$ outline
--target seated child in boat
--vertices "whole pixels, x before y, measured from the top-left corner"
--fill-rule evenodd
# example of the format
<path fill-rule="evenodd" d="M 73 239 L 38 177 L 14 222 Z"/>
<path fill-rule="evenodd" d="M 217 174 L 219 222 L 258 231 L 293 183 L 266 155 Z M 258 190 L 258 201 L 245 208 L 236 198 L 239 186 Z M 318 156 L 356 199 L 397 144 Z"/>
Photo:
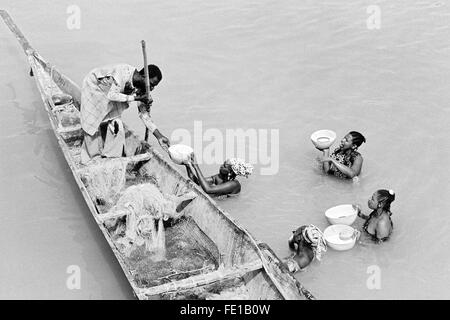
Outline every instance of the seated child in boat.
<path fill-rule="evenodd" d="M 388 240 L 393 230 L 393 223 L 391 217 L 392 213 L 390 210 L 390 205 L 395 199 L 395 194 L 393 190 L 380 189 L 376 191 L 368 201 L 368 207 L 373 210 L 368 216 L 362 213 L 360 208 L 357 205 L 358 215 L 362 219 L 366 220 L 363 226 L 363 230 L 370 236 L 373 241 L 380 243 Z"/>
<path fill-rule="evenodd" d="M 326 242 L 320 229 L 313 225 L 303 225 L 294 231 L 288 241 L 289 246 L 291 250 L 295 251 L 285 262 L 292 273 L 306 268 L 315 258 L 320 261 L 322 253 L 327 251 Z"/>
<path fill-rule="evenodd" d="M 220 167 L 218 174 L 205 178 L 198 165 L 194 154 L 192 154 L 189 160 L 185 164 L 188 176 L 207 193 L 211 195 L 217 195 L 217 196 L 238 194 L 241 190 L 241 185 L 236 178 L 238 176 L 243 176 L 247 177 L 252 173 L 253 169 L 252 165 L 244 162 L 242 159 L 236 158 L 227 159 Z"/>

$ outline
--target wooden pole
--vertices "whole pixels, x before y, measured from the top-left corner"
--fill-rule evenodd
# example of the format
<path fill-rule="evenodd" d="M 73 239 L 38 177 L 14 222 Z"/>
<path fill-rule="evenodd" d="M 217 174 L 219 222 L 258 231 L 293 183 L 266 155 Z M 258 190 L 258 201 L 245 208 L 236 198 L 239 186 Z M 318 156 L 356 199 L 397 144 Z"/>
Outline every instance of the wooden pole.
<path fill-rule="evenodd" d="M 19 42 L 21 45 L 26 55 L 31 55 L 34 50 L 29 43 L 23 34 L 14 22 L 8 12 L 4 10 L 0 10 L 0 15 L 3 19 L 5 23 L 16 37 Z"/>
<path fill-rule="evenodd" d="M 142 47 L 143 56 L 144 64 L 144 74 L 145 78 L 146 92 L 147 98 L 150 98 L 150 84 L 148 71 L 148 67 L 146 49 L 146 44 L 144 40 L 141 41 Z M 148 142 L 149 130 L 146 126 L 145 137 L 145 141 Z"/>

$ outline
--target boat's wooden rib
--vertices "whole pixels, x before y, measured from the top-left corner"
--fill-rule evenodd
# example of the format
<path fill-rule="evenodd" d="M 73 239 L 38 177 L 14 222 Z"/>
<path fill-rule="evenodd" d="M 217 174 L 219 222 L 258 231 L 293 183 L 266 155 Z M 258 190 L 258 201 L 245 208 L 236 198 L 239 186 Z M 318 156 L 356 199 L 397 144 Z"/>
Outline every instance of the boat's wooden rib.
<path fill-rule="evenodd" d="M 132 164 L 136 164 L 140 162 L 144 162 L 150 160 L 155 155 L 152 153 L 143 153 L 145 154 L 140 154 L 129 157 L 124 158 L 124 162 L 126 162 Z M 79 168 L 75 171 L 77 175 L 82 175 L 86 170 L 86 168 Z M 90 166 L 90 168 L 95 168 L 95 164 L 94 166 Z M 99 166 L 102 164 L 98 164 Z"/>
<path fill-rule="evenodd" d="M 19 41 L 27 57 L 57 140 L 83 196 L 95 220 L 121 266 L 136 296 L 141 299 L 158 298 L 209 297 L 210 293 L 235 287 L 244 288 L 246 296 L 250 299 L 311 299 L 315 298 L 295 278 L 267 245 L 256 241 L 247 230 L 238 224 L 195 184 L 181 175 L 168 160 L 126 127 L 127 145 L 140 151 L 133 156 L 116 159 L 104 159 L 86 167 L 80 164 L 76 154 L 83 137 L 79 125 L 63 129 L 54 113 L 55 107 L 52 96 L 56 93 L 65 93 L 72 97 L 74 106 L 79 109 L 81 93 L 79 87 L 71 80 L 48 63 L 34 50 L 6 12 L 0 9 L 0 15 Z M 168 284 L 157 282 L 152 278 L 143 282 L 138 269 L 130 267 L 130 258 L 125 254 L 104 222 L 125 213 L 120 213 L 116 215 L 110 211 L 108 207 L 102 204 L 83 179 L 87 175 L 100 175 L 104 173 L 93 173 L 97 169 L 113 161 L 122 161 L 127 169 L 138 177 L 130 176 L 127 186 L 152 182 L 165 194 L 179 195 L 187 191 L 194 192 L 197 196 L 182 210 L 187 218 L 179 222 L 168 230 L 178 228 L 200 248 L 204 249 L 206 257 L 216 264 L 213 271 L 205 267 L 206 273 L 201 274 L 195 269 L 177 273 L 181 278 Z M 168 280 L 174 274 L 162 276 Z M 142 256 L 144 262 L 151 256 Z M 122 191 L 126 189 L 126 185 L 120 186 Z"/>
<path fill-rule="evenodd" d="M 135 293 L 143 298 L 148 298 L 160 295 L 161 294 L 166 294 L 178 291 L 182 291 L 194 288 L 208 284 L 213 284 L 217 282 L 226 281 L 230 279 L 238 278 L 242 277 L 250 272 L 253 272 L 261 269 L 262 265 L 261 261 L 257 260 L 250 263 L 242 265 L 237 268 L 232 268 L 216 270 L 207 274 L 196 275 L 179 281 L 166 284 L 156 287 L 151 287 L 153 288 L 139 290 L 139 291 Z"/>

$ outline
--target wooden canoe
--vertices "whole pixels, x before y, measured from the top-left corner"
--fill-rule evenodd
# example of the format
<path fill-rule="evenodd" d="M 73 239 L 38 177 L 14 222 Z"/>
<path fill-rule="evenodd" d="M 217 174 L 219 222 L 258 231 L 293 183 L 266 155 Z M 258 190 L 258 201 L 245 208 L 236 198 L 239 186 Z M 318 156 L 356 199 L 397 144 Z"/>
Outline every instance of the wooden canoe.
<path fill-rule="evenodd" d="M 268 299 L 314 299 L 313 295 L 301 285 L 269 247 L 265 244 L 255 240 L 248 231 L 237 223 L 194 183 L 179 173 L 171 162 L 167 160 L 156 150 L 126 127 L 126 136 L 127 148 L 135 147 L 136 154 L 128 157 L 112 159 L 102 159 L 86 166 L 80 164 L 79 151 L 83 136 L 78 120 L 63 124 L 59 112 L 62 106 L 56 105 L 55 98 L 64 94 L 71 96 L 73 102 L 65 103 L 65 107 L 74 107 L 71 113 L 77 115 L 80 106 L 81 92 L 76 84 L 43 59 L 30 45 L 6 11 L 0 10 L 0 14 L 23 48 L 58 142 L 82 194 L 94 218 L 122 268 L 137 298 L 142 299 Z M 188 191 L 195 193 L 195 199 L 183 208 L 184 217 L 166 226 L 167 255 L 165 260 L 154 263 L 151 253 L 142 250 L 134 256 L 125 255 L 121 248 L 113 231 L 106 222 L 115 219 L 109 211 L 111 207 L 100 201 L 90 188 L 89 179 L 98 178 L 114 183 L 113 173 L 102 169 L 113 161 L 122 163 L 125 171 L 125 184 L 109 186 L 118 189 L 118 196 L 129 187 L 149 183 L 155 183 L 162 193 L 176 195 Z M 202 261 L 204 267 L 197 268 Z M 205 267 L 206 260 L 210 264 Z"/>

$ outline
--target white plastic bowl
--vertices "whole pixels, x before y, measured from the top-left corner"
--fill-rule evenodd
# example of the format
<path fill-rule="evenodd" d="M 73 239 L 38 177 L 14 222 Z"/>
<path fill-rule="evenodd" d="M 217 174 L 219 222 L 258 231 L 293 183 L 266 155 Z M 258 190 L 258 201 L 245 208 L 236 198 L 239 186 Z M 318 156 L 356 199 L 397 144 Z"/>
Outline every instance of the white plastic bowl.
<path fill-rule="evenodd" d="M 351 204 L 342 204 L 344 205 L 340 205 L 330 208 L 325 211 L 325 215 L 329 222 L 329 223 L 333 225 L 338 224 L 351 225 L 355 221 L 357 216 L 357 212 L 353 207 Z"/>
<path fill-rule="evenodd" d="M 332 225 L 326 228 L 323 233 L 328 246 L 335 250 L 340 251 L 350 250 L 354 247 L 357 238 L 356 235 L 352 236 L 356 230 L 350 226 L 346 225 L 336 224 L 337 225 Z"/>
<path fill-rule="evenodd" d="M 334 131 L 328 130 L 319 130 L 313 133 L 312 132 L 311 139 L 312 143 L 319 149 L 323 150 L 328 148 L 333 144 L 336 139 L 336 134 Z"/>
<path fill-rule="evenodd" d="M 175 144 L 177 145 L 173 145 L 168 149 L 171 159 L 177 164 L 183 164 L 183 162 L 187 161 L 192 153 L 193 153 L 193 149 L 189 146 L 180 144 Z"/>

